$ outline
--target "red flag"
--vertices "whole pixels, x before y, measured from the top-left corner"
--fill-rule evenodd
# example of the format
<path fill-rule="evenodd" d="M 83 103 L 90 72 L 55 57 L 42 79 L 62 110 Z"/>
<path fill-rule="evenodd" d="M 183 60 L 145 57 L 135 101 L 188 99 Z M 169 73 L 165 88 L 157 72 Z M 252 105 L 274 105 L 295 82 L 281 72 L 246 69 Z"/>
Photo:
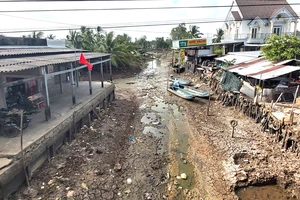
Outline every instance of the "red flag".
<path fill-rule="evenodd" d="M 87 61 L 83 54 L 81 52 L 80 57 L 79 63 L 81 64 L 83 64 L 87 65 L 89 71 L 93 71 L 92 70 L 93 65 Z"/>

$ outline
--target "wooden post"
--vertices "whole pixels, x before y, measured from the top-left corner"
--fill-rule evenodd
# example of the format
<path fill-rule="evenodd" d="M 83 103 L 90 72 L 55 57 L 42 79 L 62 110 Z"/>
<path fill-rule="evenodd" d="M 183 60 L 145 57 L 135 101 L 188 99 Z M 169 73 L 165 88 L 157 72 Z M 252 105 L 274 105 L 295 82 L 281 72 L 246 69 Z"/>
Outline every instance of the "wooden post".
<path fill-rule="evenodd" d="M 104 83 L 103 70 L 103 62 L 101 62 L 100 71 L 101 69 L 101 87 L 103 88 L 104 87 Z M 102 58 L 101 59 L 102 61 Z"/>
<path fill-rule="evenodd" d="M 48 88 L 47 79 L 48 79 L 47 74 L 47 67 L 46 65 L 43 69 L 44 79 L 44 87 L 45 91 L 44 93 L 46 98 L 45 99 L 46 101 L 45 106 L 46 104 L 45 109 L 45 117 L 47 122 L 51 117 L 50 103 L 49 96 Z"/>
<path fill-rule="evenodd" d="M 111 58 L 109 61 L 110 75 L 110 81 L 112 81 L 112 71 Z"/>
<path fill-rule="evenodd" d="M 71 62 L 71 67 L 72 71 L 70 72 L 71 78 L 72 93 L 72 104 L 75 105 L 76 103 L 76 90 L 75 92 L 76 88 L 75 90 L 74 76 L 73 71 L 74 73 L 73 69 L 73 65 Z"/>
<path fill-rule="evenodd" d="M 298 84 L 296 91 L 294 95 L 294 98 L 292 106 L 291 114 L 290 117 L 291 115 L 290 119 L 292 125 L 293 124 L 294 114 L 293 112 L 294 106 L 297 96 L 299 88 L 299 86 Z"/>
<path fill-rule="evenodd" d="M 25 162 L 24 160 L 24 156 L 23 141 L 23 117 L 24 113 L 22 109 L 21 111 L 20 116 L 21 117 L 20 124 L 20 135 L 21 141 L 20 139 L 21 150 L 22 162 L 23 168 L 25 175 L 27 186 L 30 187 L 29 178 L 26 168 Z"/>

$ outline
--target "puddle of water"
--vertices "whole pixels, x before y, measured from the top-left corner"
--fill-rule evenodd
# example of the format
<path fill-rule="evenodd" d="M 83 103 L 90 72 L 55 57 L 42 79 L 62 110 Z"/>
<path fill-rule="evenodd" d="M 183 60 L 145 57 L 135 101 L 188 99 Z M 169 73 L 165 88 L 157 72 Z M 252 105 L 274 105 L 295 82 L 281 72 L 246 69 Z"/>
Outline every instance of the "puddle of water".
<path fill-rule="evenodd" d="M 156 113 L 144 113 L 146 114 L 142 117 L 141 122 L 141 123 L 148 124 L 152 124 L 156 122 L 158 122 L 159 118 Z"/>
<path fill-rule="evenodd" d="M 270 185 L 266 186 L 251 186 L 243 188 L 238 189 L 236 192 L 236 193 L 240 200 L 286 200 L 293 199 L 285 190 L 280 187 L 276 185 Z"/>
<path fill-rule="evenodd" d="M 145 128 L 144 126 L 143 134 L 150 134 L 156 137 L 162 137 L 164 133 L 164 132 L 161 131 L 157 128 L 150 126 L 146 126 Z"/>
<path fill-rule="evenodd" d="M 166 131 L 172 132 L 172 139 L 178 143 L 172 150 L 175 155 L 176 162 L 178 167 L 179 177 L 181 173 L 187 173 L 187 180 L 183 180 L 181 179 L 177 180 L 179 184 L 182 188 L 182 191 L 185 189 L 191 190 L 195 184 L 194 170 L 194 166 L 190 163 L 184 163 L 182 157 L 187 159 L 187 153 L 189 145 L 188 141 L 189 137 L 188 132 L 188 128 L 186 123 L 184 117 L 180 111 L 180 107 L 174 104 L 167 104 L 161 99 L 155 99 L 157 100 L 154 106 L 151 107 L 151 110 L 156 112 L 161 118 L 162 125 L 166 125 L 165 130 Z M 174 198 L 176 200 L 181 200 L 185 198 L 182 192 Z M 163 128 L 158 128 L 159 131 Z"/>

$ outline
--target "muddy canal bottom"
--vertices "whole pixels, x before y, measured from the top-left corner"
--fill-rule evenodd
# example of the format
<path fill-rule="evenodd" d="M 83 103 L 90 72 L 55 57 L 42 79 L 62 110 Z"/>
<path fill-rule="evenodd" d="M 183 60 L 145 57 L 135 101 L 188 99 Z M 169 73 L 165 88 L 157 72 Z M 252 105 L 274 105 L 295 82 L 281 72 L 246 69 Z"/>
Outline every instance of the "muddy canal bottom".
<path fill-rule="evenodd" d="M 239 189 L 236 191 L 236 193 L 240 200 L 284 200 L 295 199 L 290 197 L 290 194 L 289 194 L 277 185 L 271 185 L 267 186 L 261 186 L 257 187 L 253 186 Z"/>
<path fill-rule="evenodd" d="M 157 147 L 157 153 L 161 154 L 165 153 L 169 153 L 170 163 L 168 169 L 169 173 L 168 174 L 169 182 L 167 190 L 170 195 L 171 199 L 184 199 L 184 195 L 188 193 L 194 186 L 194 166 L 187 160 L 188 142 L 189 136 L 188 132 L 188 128 L 183 115 L 180 111 L 180 107 L 176 105 L 166 104 L 163 100 L 159 100 L 155 102 L 155 103 L 147 113 L 145 113 L 141 120 L 141 123 L 144 124 L 144 129 L 143 134 L 147 134 L 156 137 L 160 140 Z"/>

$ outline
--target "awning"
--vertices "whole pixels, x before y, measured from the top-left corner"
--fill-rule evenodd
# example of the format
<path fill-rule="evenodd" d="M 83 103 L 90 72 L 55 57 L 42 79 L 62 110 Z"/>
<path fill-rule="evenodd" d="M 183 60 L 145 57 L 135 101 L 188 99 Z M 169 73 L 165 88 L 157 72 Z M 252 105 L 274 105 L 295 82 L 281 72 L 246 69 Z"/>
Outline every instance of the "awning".
<path fill-rule="evenodd" d="M 235 73 L 236 73 L 242 76 L 250 77 L 263 80 L 275 78 L 283 75 L 291 73 L 291 72 L 300 70 L 300 66 L 292 66 L 287 64 L 291 62 L 294 60 L 287 60 L 279 62 L 273 62 L 268 60 L 264 57 L 260 57 L 262 58 L 257 58 L 248 62 L 245 62 L 241 63 L 231 66 L 225 70 Z"/>
<path fill-rule="evenodd" d="M 275 78 L 281 76 L 285 74 L 288 74 L 292 72 L 300 70 L 300 67 L 296 66 L 284 66 L 284 67 L 277 69 L 276 69 L 272 71 L 260 74 L 252 75 L 250 75 L 248 76 L 256 79 L 260 79 L 263 80 Z"/>
<path fill-rule="evenodd" d="M 77 54 L 73 53 L 60 53 L 53 55 L 33 56 L 23 57 L 13 58 L 9 58 L 1 59 L 0 66 L 0 73 L 7 73 L 19 71 L 32 69 L 44 66 L 65 63 L 74 62 L 79 60 L 79 55 L 81 54 L 77 52 Z M 91 53 L 87 52 L 89 53 L 84 53 L 84 55 L 87 59 L 100 58 L 106 56 L 110 56 L 110 54 L 100 53 Z"/>

